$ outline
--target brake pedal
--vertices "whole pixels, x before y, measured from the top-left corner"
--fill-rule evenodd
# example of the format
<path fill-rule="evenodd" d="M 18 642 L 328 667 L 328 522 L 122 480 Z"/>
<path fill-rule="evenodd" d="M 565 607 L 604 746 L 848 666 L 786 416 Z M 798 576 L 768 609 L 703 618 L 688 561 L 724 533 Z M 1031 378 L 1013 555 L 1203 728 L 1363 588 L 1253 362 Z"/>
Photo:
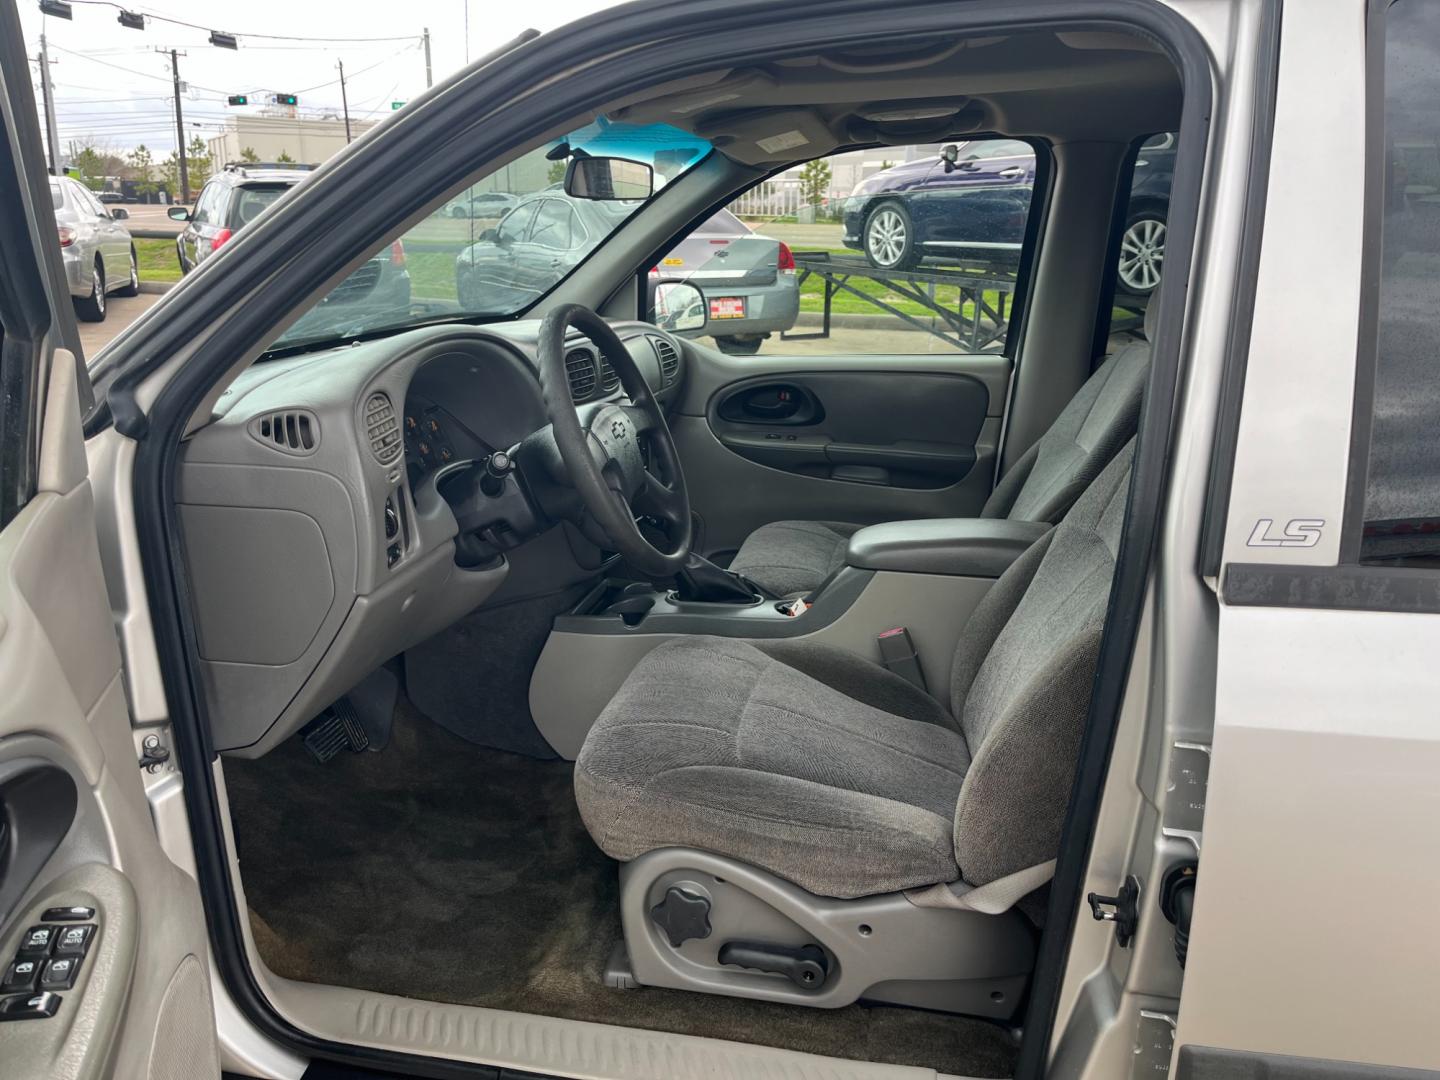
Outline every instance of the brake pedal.
<path fill-rule="evenodd" d="M 369 745 L 369 739 L 353 706 L 347 698 L 342 697 L 307 725 L 301 732 L 302 741 L 308 753 L 319 764 L 326 763 L 342 750 L 346 749 L 353 753 L 366 750 Z"/>

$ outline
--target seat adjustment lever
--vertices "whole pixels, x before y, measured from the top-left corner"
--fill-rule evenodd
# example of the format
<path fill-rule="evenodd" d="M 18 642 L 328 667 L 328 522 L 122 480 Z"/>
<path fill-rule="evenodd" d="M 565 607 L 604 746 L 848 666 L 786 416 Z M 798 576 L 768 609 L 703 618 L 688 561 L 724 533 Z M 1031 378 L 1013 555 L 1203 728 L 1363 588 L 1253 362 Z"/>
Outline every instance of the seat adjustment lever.
<path fill-rule="evenodd" d="M 828 959 L 823 949 L 814 944 L 797 947 L 749 942 L 728 942 L 720 948 L 717 958 L 720 964 L 787 976 L 799 988 L 809 991 L 819 990 L 824 984 L 828 975 Z"/>

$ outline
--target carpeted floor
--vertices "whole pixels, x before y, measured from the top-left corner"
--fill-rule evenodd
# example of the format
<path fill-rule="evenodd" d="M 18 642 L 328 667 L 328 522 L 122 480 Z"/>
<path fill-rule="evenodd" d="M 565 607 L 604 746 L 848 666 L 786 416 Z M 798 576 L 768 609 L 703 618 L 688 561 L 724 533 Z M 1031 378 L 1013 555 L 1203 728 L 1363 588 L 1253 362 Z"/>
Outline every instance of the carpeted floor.
<path fill-rule="evenodd" d="M 972 1077 L 1010 1076 L 1015 1053 L 1006 1032 L 986 1022 L 895 1007 L 858 1005 L 838 1010 L 820 1010 L 658 989 L 616 990 L 604 987 L 599 973 L 620 933 L 615 865 L 593 845 L 574 808 L 570 763 L 529 758 L 468 744 L 401 704 L 391 744 L 382 753 L 343 754 L 321 767 L 293 739 L 259 761 L 225 761 L 235 837 L 257 945 L 267 965 L 281 976 L 411 997 L 750 1042 L 855 1059 L 926 1066 Z"/>

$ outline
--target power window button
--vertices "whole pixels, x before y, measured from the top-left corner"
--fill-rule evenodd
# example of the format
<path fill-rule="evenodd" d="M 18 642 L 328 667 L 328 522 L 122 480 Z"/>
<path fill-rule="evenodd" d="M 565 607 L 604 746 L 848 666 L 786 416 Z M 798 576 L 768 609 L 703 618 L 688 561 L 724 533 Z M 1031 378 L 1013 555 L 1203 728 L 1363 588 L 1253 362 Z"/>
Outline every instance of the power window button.
<path fill-rule="evenodd" d="M 44 991 L 69 990 L 73 985 L 81 963 L 80 959 L 74 956 L 50 959 L 42 970 L 39 982 L 39 988 Z"/>
<path fill-rule="evenodd" d="M 49 954 L 59 928 L 52 926 L 34 926 L 26 931 L 18 950 L 18 957 L 42 957 Z"/>
<path fill-rule="evenodd" d="M 55 956 L 71 956 L 80 957 L 84 955 L 95 930 L 95 924 L 58 927 L 54 951 Z"/>
<path fill-rule="evenodd" d="M 66 907 L 54 907 L 45 910 L 41 917 L 43 922 L 82 922 L 94 917 L 95 912 L 94 908 L 83 906 L 70 906 Z"/>
<path fill-rule="evenodd" d="M 38 959 L 20 959 L 16 960 L 6 969 L 3 981 L 0 981 L 0 993 L 12 994 L 34 992 L 42 962 Z"/>

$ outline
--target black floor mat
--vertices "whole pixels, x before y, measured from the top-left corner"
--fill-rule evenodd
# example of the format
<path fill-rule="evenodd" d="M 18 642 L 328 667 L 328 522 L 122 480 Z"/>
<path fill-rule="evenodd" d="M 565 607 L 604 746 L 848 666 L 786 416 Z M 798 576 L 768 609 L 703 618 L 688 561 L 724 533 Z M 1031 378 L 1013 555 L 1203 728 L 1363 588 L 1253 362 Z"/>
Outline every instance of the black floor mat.
<path fill-rule="evenodd" d="M 600 971 L 620 933 L 616 866 L 595 847 L 581 824 L 572 793 L 570 763 L 537 760 L 469 744 L 401 705 L 390 747 L 380 753 L 344 754 L 321 767 L 293 739 L 259 761 L 225 761 L 237 849 L 257 945 L 268 967 L 284 977 L 418 998 L 728 1039 L 848 1058 L 933 1067 L 944 1072 L 991 1078 L 1011 1075 L 1015 1053 L 1005 1032 L 990 1023 L 895 1007 L 857 1005 L 837 1010 L 820 1010 L 659 989 L 617 990 L 603 986 Z"/>

